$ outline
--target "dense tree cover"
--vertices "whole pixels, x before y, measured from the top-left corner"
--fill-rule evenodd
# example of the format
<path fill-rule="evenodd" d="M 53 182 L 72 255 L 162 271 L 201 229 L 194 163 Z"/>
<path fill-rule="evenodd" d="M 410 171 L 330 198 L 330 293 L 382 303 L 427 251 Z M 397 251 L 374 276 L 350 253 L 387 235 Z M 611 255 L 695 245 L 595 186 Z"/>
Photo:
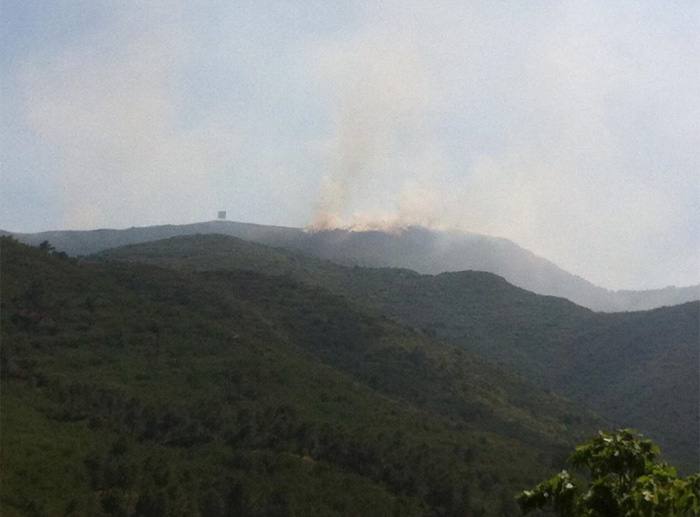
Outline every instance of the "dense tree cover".
<path fill-rule="evenodd" d="M 659 442 L 671 460 L 685 471 L 694 470 L 700 461 L 700 366 L 697 360 L 700 349 L 698 318 L 700 307 L 698 302 L 638 313 L 602 314 L 585 309 L 563 299 L 537 295 L 515 287 L 495 275 L 471 271 L 430 276 L 406 270 L 345 267 L 278 248 L 273 248 L 219 235 L 200 235 L 175 238 L 109 250 L 100 255 L 103 259 L 136 261 L 181 269 L 200 270 L 245 269 L 292 278 L 306 284 L 321 286 L 434 338 L 442 339 L 516 370 L 533 382 L 585 404 L 617 425 L 639 428 Z"/>
<path fill-rule="evenodd" d="M 0 506 L 4 515 L 512 515 L 517 509 L 512 493 L 551 473 L 569 447 L 602 423 L 563 399 L 534 388 L 525 381 L 447 344 L 438 343 L 323 289 L 249 271 L 205 272 L 174 271 L 141 264 L 84 262 L 1 239 L 2 405 Z"/>
<path fill-rule="evenodd" d="M 525 514 L 534 510 L 550 508 L 558 515 L 564 517 L 667 517 L 700 515 L 700 473 L 684 478 L 678 477 L 675 468 L 657 460 L 659 449 L 653 442 L 626 428 L 613 433 L 601 432 L 594 438 L 576 448 L 570 459 L 573 467 L 586 470 L 589 479 L 588 483 L 577 478 L 565 470 L 538 485 L 534 489 L 523 491 L 518 497 L 518 503 Z"/>

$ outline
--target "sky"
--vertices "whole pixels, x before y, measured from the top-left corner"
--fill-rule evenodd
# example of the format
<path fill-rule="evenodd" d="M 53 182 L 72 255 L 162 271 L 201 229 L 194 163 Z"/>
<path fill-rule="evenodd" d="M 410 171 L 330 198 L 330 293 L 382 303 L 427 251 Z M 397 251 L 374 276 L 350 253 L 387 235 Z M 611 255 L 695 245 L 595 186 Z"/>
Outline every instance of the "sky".
<path fill-rule="evenodd" d="M 506 237 L 603 287 L 639 289 L 700 283 L 700 3 L 696 1 L 520 1 L 420 2 L 408 0 L 375 2 L 279 1 L 69 1 L 0 0 L 0 228 L 13 231 L 112 228 L 210 220 L 223 208 L 232 220 L 289 226 L 374 228 L 414 224 Z"/>

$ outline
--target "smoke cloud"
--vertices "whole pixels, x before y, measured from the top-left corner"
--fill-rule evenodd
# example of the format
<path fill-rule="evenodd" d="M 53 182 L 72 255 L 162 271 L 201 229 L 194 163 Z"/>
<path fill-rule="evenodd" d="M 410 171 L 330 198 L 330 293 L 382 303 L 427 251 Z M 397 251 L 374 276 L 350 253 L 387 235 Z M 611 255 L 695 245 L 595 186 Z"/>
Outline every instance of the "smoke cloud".
<path fill-rule="evenodd" d="M 335 45 L 323 44 L 317 57 L 320 82 L 329 86 L 329 108 L 336 114 L 328 149 L 329 159 L 312 228 L 342 227 L 358 229 L 399 227 L 414 224 L 506 236 L 605 286 L 629 286 L 648 273 L 648 264 L 637 260 L 641 253 L 660 254 L 670 239 L 667 232 L 687 235 L 692 243 L 663 265 L 670 277 L 698 280 L 700 245 L 697 225 L 688 220 L 689 210 L 698 209 L 698 183 L 692 172 L 699 164 L 700 135 L 688 113 L 700 114 L 700 101 L 689 92 L 700 83 L 698 72 L 687 59 L 699 41 L 668 37 L 670 19 L 658 19 L 656 27 L 649 26 L 647 9 L 627 5 L 623 8 L 566 2 L 556 9 L 457 7 L 442 11 L 418 7 L 408 14 L 395 6 L 369 10 L 368 18 L 376 21 L 360 34 Z M 660 144 L 673 142 L 673 152 Z M 625 264 L 613 272 L 609 264 Z M 593 275 L 586 265 L 597 264 Z"/>
<path fill-rule="evenodd" d="M 700 4 L 693 2 L 570 0 L 555 3 L 386 1 L 333 4 L 321 1 L 206 3 L 169 1 L 141 3 L 86 2 L 39 4 L 11 1 L 3 8 L 0 63 L 4 69 L 0 140 L 3 180 L 0 228 L 21 231 L 190 222 L 210 218 L 221 208 L 236 220 L 293 226 L 395 229 L 414 224 L 503 236 L 604 287 L 637 288 L 700 283 L 700 181 L 700 96 L 700 31 Z"/>
<path fill-rule="evenodd" d="M 355 228 L 382 227 L 394 224 L 423 223 L 414 190 L 418 186 L 407 184 L 416 182 L 421 173 L 418 168 L 429 143 L 426 139 L 431 136 L 426 115 L 432 101 L 430 82 L 416 52 L 408 41 L 388 41 L 378 36 L 367 34 L 364 38 L 322 48 L 315 57 L 319 82 L 324 85 L 333 107 L 333 136 L 327 144 L 327 174 L 323 177 L 319 203 L 311 224 L 314 229 L 351 225 Z"/>

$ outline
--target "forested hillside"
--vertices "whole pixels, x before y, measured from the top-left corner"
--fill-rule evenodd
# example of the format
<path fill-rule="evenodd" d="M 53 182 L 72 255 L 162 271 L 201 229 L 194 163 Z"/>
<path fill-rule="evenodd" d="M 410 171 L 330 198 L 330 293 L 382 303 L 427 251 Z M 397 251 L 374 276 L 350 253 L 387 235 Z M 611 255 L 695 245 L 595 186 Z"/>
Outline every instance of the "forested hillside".
<path fill-rule="evenodd" d="M 3 515 L 497 515 L 515 513 L 513 494 L 558 468 L 568 447 L 605 423 L 563 399 L 536 388 L 524 380 L 457 347 L 436 342 L 339 295 L 289 278 L 238 270 L 201 272 L 177 271 L 127 262 L 83 262 L 2 238 L 2 480 L 0 498 Z"/>
<path fill-rule="evenodd" d="M 279 248 L 271 248 L 223 236 L 205 235 L 177 238 L 114 249 L 100 254 L 101 258 L 148 262 L 181 269 L 206 270 L 241 268 L 290 277 L 309 284 L 322 286 L 379 312 L 430 337 L 443 339 L 517 371 L 539 386 L 571 397 L 620 425 L 638 428 L 660 443 L 671 460 L 689 471 L 697 470 L 700 463 L 700 366 L 697 359 L 700 352 L 700 302 L 642 312 L 605 314 L 593 312 L 563 299 L 538 295 L 515 287 L 495 275 L 471 271 L 430 276 L 399 269 L 344 267 Z"/>

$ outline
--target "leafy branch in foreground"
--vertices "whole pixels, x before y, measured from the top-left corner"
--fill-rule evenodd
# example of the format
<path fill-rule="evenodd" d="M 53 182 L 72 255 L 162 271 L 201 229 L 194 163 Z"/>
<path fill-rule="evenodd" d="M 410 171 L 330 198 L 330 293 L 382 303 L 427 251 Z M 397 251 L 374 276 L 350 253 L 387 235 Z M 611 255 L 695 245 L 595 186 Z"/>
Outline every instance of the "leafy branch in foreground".
<path fill-rule="evenodd" d="M 574 467 L 588 470 L 591 480 L 587 483 L 576 479 L 566 470 L 539 484 L 534 489 L 522 491 L 516 499 L 524 514 L 539 509 L 553 509 L 557 515 L 564 517 L 673 516 L 700 516 L 700 473 L 684 478 L 678 477 L 675 469 L 666 463 L 658 462 L 659 447 L 629 428 L 611 433 L 599 432 L 598 436 L 577 447 L 569 460 Z"/>

